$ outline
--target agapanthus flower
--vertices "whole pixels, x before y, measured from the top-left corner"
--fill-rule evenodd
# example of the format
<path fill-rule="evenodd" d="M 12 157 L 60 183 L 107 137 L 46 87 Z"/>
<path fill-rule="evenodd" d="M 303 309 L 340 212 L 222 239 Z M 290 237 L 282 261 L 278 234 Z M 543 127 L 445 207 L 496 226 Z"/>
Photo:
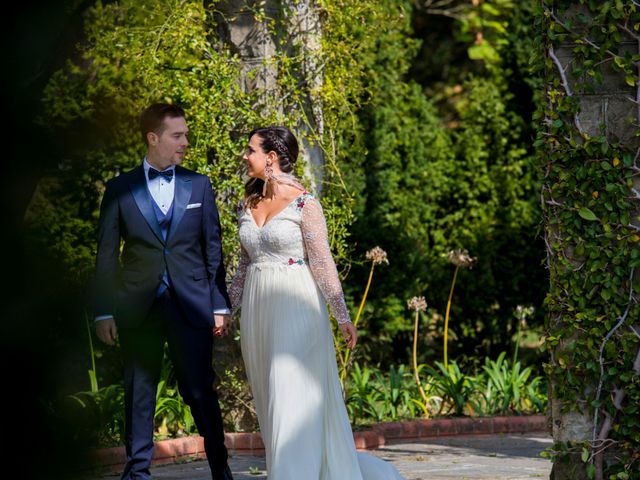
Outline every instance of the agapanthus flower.
<path fill-rule="evenodd" d="M 473 266 L 477 259 L 477 257 L 471 257 L 467 250 L 457 249 L 449 252 L 448 254 L 448 258 L 451 263 L 458 267 L 469 268 Z"/>
<path fill-rule="evenodd" d="M 407 302 L 408 308 L 417 311 L 426 311 L 427 307 L 427 303 L 424 296 L 417 297 L 417 296 L 412 298 Z"/>
<path fill-rule="evenodd" d="M 366 258 L 371 261 L 375 264 L 379 264 L 383 263 L 389 264 L 387 257 L 387 253 L 378 246 L 377 246 L 366 252 Z"/>

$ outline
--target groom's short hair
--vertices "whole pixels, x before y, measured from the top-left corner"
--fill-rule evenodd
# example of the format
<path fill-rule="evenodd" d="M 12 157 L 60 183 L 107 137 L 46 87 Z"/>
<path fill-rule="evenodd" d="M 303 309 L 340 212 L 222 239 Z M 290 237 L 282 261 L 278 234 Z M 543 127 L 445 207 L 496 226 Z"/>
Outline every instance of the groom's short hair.
<path fill-rule="evenodd" d="M 149 132 L 153 132 L 159 135 L 162 133 L 164 126 L 164 119 L 167 117 L 173 118 L 180 117 L 185 118 L 185 111 L 178 105 L 163 103 L 154 103 L 147 107 L 140 115 L 140 129 L 144 143 L 148 145 L 147 135 Z"/>

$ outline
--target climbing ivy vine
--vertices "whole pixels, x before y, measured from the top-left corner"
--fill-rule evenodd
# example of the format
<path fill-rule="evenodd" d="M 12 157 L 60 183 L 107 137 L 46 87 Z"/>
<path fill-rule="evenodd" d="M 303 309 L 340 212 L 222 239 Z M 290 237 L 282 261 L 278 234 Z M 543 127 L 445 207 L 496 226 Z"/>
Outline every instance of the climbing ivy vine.
<path fill-rule="evenodd" d="M 541 49 L 545 52 L 546 104 L 539 110 L 540 130 L 536 144 L 544 177 L 542 201 L 545 220 L 550 289 L 546 302 L 549 314 L 547 343 L 551 355 L 547 370 L 552 380 L 552 396 L 563 412 L 577 412 L 588 420 L 588 434 L 559 444 L 554 448 L 559 465 L 573 453 L 581 455 L 583 472 L 591 479 L 640 478 L 640 261 L 640 119 L 639 114 L 640 84 L 638 75 L 640 38 L 640 3 L 633 1 L 547 1 L 542 2 L 539 18 L 543 34 Z M 621 103 L 609 106 L 623 112 L 624 121 L 613 124 L 614 116 L 596 122 L 591 101 L 605 90 L 623 92 Z M 567 425 L 553 427 L 568 430 Z"/>

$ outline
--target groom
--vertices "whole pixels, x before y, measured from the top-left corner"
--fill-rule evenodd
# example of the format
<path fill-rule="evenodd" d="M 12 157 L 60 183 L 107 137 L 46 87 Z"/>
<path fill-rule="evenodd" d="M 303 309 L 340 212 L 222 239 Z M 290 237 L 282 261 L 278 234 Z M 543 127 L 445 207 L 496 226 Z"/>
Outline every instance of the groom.
<path fill-rule="evenodd" d="M 108 181 L 101 206 L 98 233 L 95 307 L 97 336 L 108 345 L 114 345 L 118 336 L 124 367 L 125 408 L 125 440 L 127 461 L 121 480 L 150 479 L 156 394 L 166 341 L 182 397 L 189 406 L 199 432 L 204 438 L 205 449 L 213 480 L 233 480 L 228 466 L 221 414 L 214 382 L 212 359 L 213 335 L 221 337 L 227 334 L 230 306 L 226 287 L 220 237 L 220 225 L 212 187 L 208 178 L 179 166 L 188 145 L 185 112 L 178 106 L 159 103 L 147 107 L 140 116 L 141 133 L 147 146 L 147 154 L 141 165 Z"/>

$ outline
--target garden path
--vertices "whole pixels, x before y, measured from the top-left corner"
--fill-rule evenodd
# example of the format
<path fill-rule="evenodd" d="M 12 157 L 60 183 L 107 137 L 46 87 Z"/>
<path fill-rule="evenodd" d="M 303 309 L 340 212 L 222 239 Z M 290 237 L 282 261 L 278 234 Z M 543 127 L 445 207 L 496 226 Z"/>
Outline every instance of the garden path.
<path fill-rule="evenodd" d="M 415 442 L 406 442 L 389 445 L 370 452 L 393 463 L 407 480 L 462 480 L 475 479 L 508 480 L 525 480 L 549 478 L 552 463 L 547 459 L 540 457 L 541 452 L 552 445 L 552 438 L 546 433 L 524 433 L 469 435 L 421 439 Z M 154 480 L 210 480 L 210 474 L 205 460 L 153 467 Z M 245 455 L 235 455 L 231 460 L 230 464 L 236 480 L 266 480 L 264 457 Z M 86 480 L 117 480 L 117 475 L 104 474 Z"/>

